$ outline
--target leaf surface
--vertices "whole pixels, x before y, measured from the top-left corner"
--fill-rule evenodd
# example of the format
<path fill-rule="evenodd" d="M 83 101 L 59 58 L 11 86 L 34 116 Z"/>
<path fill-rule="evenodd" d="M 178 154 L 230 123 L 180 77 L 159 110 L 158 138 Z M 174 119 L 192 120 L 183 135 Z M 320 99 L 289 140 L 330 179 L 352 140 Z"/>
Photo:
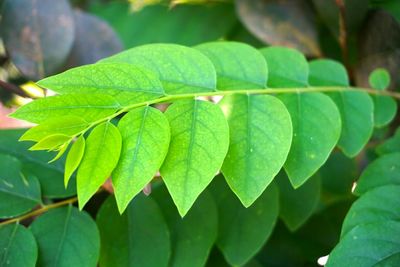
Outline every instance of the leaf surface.
<path fill-rule="evenodd" d="M 174 102 L 165 113 L 171 126 L 171 141 L 168 153 L 160 171 L 162 177 L 176 205 L 181 216 L 185 215 L 193 204 L 196 199 L 212 180 L 216 173 L 221 167 L 227 152 L 229 143 L 229 130 L 227 122 L 222 112 L 218 106 L 206 101 L 192 100 Z"/>
<path fill-rule="evenodd" d="M 73 144 L 70 149 L 67 156 L 65 163 L 64 179 L 64 183 L 65 187 L 67 187 L 70 179 L 75 170 L 77 169 L 83 157 L 85 149 L 85 140 L 83 136 L 80 136 Z"/>

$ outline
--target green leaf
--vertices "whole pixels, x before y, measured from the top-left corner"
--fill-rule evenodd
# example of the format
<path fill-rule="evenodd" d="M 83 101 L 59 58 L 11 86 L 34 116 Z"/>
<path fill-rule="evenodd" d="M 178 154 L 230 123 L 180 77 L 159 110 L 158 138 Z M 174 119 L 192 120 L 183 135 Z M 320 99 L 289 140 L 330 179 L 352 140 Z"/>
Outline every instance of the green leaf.
<path fill-rule="evenodd" d="M 312 215 L 317 207 L 320 199 L 321 183 L 320 178 L 318 174 L 313 176 L 309 179 L 300 187 L 296 189 L 293 188 L 287 176 L 283 172 L 276 178 L 279 189 L 279 208 L 280 217 L 288 228 L 293 232 L 300 228 Z"/>
<path fill-rule="evenodd" d="M 26 229 L 25 227 L 18 224 L 14 224 L 10 225 L 0 226 L 0 236 L 3 238 L 0 238 L 0 266 L 12 266 L 35 267 L 37 259 L 38 253 L 38 249 L 34 237 L 29 229 Z"/>
<path fill-rule="evenodd" d="M 39 2 L 27 0 L 7 0 L 2 3 L 1 15 L 2 19 L 0 29 L 0 33 L 9 57 L 22 74 L 30 79 L 35 80 L 42 78 L 57 71 L 63 66 L 72 46 L 74 39 L 74 22 L 73 13 L 68 0 L 60 0 L 56 2 L 52 0 L 43 0 Z"/>
<path fill-rule="evenodd" d="M 229 150 L 222 167 L 222 172 L 229 185 L 242 202 L 244 206 L 248 207 L 259 197 L 268 185 L 278 173 L 284 164 L 288 155 L 292 139 L 292 125 L 289 113 L 280 100 L 273 96 L 261 95 L 239 95 L 224 97 L 219 104 L 224 113 L 227 118 L 230 129 L 230 145 Z"/>
<path fill-rule="evenodd" d="M 80 212 L 76 207 L 70 206 L 51 210 L 35 219 L 30 228 L 36 239 L 39 249 L 39 256 L 37 265 L 45 267 L 50 266 L 78 266 L 87 267 L 96 266 L 99 257 L 100 245 L 100 239 L 98 230 L 96 224 L 86 212 Z"/>
<path fill-rule="evenodd" d="M 132 12 L 129 3 L 126 1 L 103 3 L 105 2 L 95 1 L 89 7 L 91 12 L 108 21 L 114 28 L 120 36 L 127 48 L 150 43 L 175 43 L 183 45 L 192 46 L 204 42 L 217 40 L 231 34 L 232 29 L 236 27 L 237 21 L 233 3 L 224 2 L 220 2 L 214 5 L 177 5 L 170 9 L 167 5 L 157 5 L 147 6 L 140 11 Z M 158 29 L 153 31 L 147 29 Z"/>
<path fill-rule="evenodd" d="M 160 209 L 155 201 L 148 197 L 142 195 L 136 197 L 129 205 L 123 215 L 119 214 L 114 197 L 110 197 L 102 204 L 96 219 L 100 232 L 101 241 L 100 266 L 105 267 L 122 267 L 139 266 L 144 267 L 163 266 L 167 266 L 170 255 L 170 240 L 169 231 Z"/>
<path fill-rule="evenodd" d="M 394 118 L 396 114 L 397 110 L 397 103 L 392 97 L 388 96 L 377 95 L 373 95 L 374 105 L 374 122 L 376 127 L 381 127 L 385 126 L 391 122 Z M 369 79 L 369 83 L 371 87 L 377 90 L 385 90 L 389 87 L 390 83 L 390 74 L 384 69 L 376 69 L 370 74 Z"/>
<path fill-rule="evenodd" d="M 70 179 L 75 170 L 77 169 L 83 157 L 85 149 L 85 140 L 83 136 L 81 135 L 74 143 L 71 147 L 69 152 L 68 153 L 65 164 L 64 179 L 64 183 L 65 187 L 67 187 Z"/>
<path fill-rule="evenodd" d="M 36 177 L 29 175 L 25 176 L 21 171 L 21 162 L 17 159 L 11 156 L 3 154 L 0 154 L 0 218 L 7 218 L 19 215 L 29 211 L 41 203 L 41 198 L 40 185 Z"/>
<path fill-rule="evenodd" d="M 158 74 L 161 81 L 167 94 L 176 94 L 196 92 L 208 92 L 216 90 L 216 76 L 214 67 L 210 60 L 200 52 L 195 49 L 173 44 L 149 44 L 130 49 L 113 56 L 105 59 L 99 62 L 113 62 L 117 63 L 124 62 L 148 69 Z"/>
<path fill-rule="evenodd" d="M 146 107 L 135 109 L 126 114 L 119 122 L 118 127 L 122 137 L 122 147 L 120 159 L 112 175 L 112 179 L 115 195 L 120 213 L 124 211 L 133 197 L 139 193 L 152 179 L 161 166 L 167 154 L 170 140 L 170 130 L 168 121 L 162 112 L 147 105 Z"/>
<path fill-rule="evenodd" d="M 197 49 L 207 56 L 213 62 L 217 75 L 217 88 L 221 90 L 248 89 L 258 89 L 266 87 L 268 76 L 268 68 L 265 60 L 258 50 L 246 44 L 235 42 L 213 42 L 199 45 L 195 47 Z"/>
<path fill-rule="evenodd" d="M 201 194 L 185 217 L 181 218 L 175 207 L 173 202 L 165 186 L 159 185 L 152 194 L 159 204 L 168 224 L 171 233 L 172 249 L 171 259 L 168 266 L 177 267 L 186 266 L 197 267 L 201 267 L 205 265 L 211 249 L 216 241 L 218 229 L 218 220 L 217 207 L 211 194 L 206 190 Z"/>
<path fill-rule="evenodd" d="M 357 226 L 347 233 L 331 253 L 328 260 L 327 267 L 344 266 L 397 266 L 400 259 L 399 247 L 400 249 L 400 241 L 398 237 L 400 236 L 400 223 L 396 221 L 386 221 L 382 222 L 361 225 Z"/>
<path fill-rule="evenodd" d="M 366 145 L 372 134 L 374 125 L 373 115 L 374 113 L 374 106 L 371 98 L 366 92 L 356 92 L 352 91 L 346 92 L 336 92 L 328 93 L 337 106 L 341 115 L 342 127 L 341 135 L 339 140 L 338 145 L 345 154 L 350 157 L 356 156 L 362 149 Z M 345 67 L 336 61 L 330 60 L 314 60 L 309 63 L 310 72 L 309 81 L 310 85 L 315 86 L 349 86 L 349 81 Z"/>
<path fill-rule="evenodd" d="M 162 177 L 182 217 L 186 214 L 196 199 L 212 180 L 216 173 L 220 169 L 227 152 L 229 143 L 229 130 L 227 122 L 222 112 L 218 106 L 206 101 L 192 100 L 179 101 L 171 105 L 167 110 L 165 114 L 169 121 L 171 129 L 171 141 L 168 153 L 160 171 Z"/>
<path fill-rule="evenodd" d="M 37 82 L 39 86 L 50 89 L 60 94 L 79 93 L 91 94 L 92 93 L 99 93 L 109 95 L 115 99 L 123 106 L 135 103 L 143 102 L 157 98 L 164 95 L 164 90 L 157 76 L 150 71 L 130 64 L 124 64 L 125 63 L 109 63 L 88 65 L 74 68 L 60 74 L 49 77 Z"/>
<path fill-rule="evenodd" d="M 263 246 L 271 234 L 277 220 L 279 211 L 279 200 L 278 191 L 276 185 L 272 183 L 256 201 L 248 208 L 243 207 L 226 185 L 221 176 L 217 176 L 211 187 L 212 192 L 217 202 L 219 215 L 219 227 L 217 245 L 223 253 L 227 261 L 234 266 L 242 266 L 252 258 Z"/>
<path fill-rule="evenodd" d="M 31 147 L 30 146 L 30 150 L 46 150 L 51 151 L 58 150 L 60 147 L 66 143 L 70 143 L 68 142 L 71 141 L 71 137 L 66 135 L 60 134 L 55 134 L 44 138 Z"/>
<path fill-rule="evenodd" d="M 120 106 L 116 100 L 110 96 L 102 94 L 92 94 L 73 94 L 54 96 L 38 99 L 23 106 L 9 116 L 11 117 L 36 123 L 42 123 L 50 119 L 61 119 L 65 116 L 82 116 L 84 113 L 84 119 L 88 122 L 93 122 L 111 115 L 115 113 L 120 107 Z"/>
<path fill-rule="evenodd" d="M 111 174 L 118 162 L 120 156 L 121 146 L 121 136 L 117 128 L 110 122 L 104 122 L 93 129 L 86 141 L 84 154 L 77 173 L 77 187 L 79 204 L 80 210 L 96 192 L 100 186 L 104 183 Z"/>
<path fill-rule="evenodd" d="M 61 118 L 63 119 L 57 118 L 50 119 L 45 121 L 41 124 L 29 129 L 24 133 L 20 139 L 20 141 L 34 141 L 38 142 L 48 136 L 58 134 L 63 134 L 71 137 L 75 135 L 89 127 L 89 123 L 85 121 L 82 117 L 74 116 L 68 116 L 68 115 Z"/>
<path fill-rule="evenodd" d="M 283 94 L 278 96 L 285 105 L 290 114 L 293 126 L 293 139 L 290 151 L 284 167 L 292 184 L 295 188 L 299 187 L 323 165 L 339 139 L 341 128 L 341 123 L 340 114 L 334 102 L 326 95 L 319 93 L 295 93 L 291 94 Z M 269 75 L 268 86 L 273 88 L 280 87 L 290 87 L 295 88 L 307 86 L 309 73 L 308 63 L 303 55 L 297 51 L 292 49 L 280 47 L 268 47 L 260 50 L 268 62 L 269 70 Z"/>
<path fill-rule="evenodd" d="M 376 147 L 376 152 L 380 155 L 392 153 L 400 151 L 400 128 L 397 128 L 396 131 L 393 136 L 387 139 L 381 144 Z"/>
<path fill-rule="evenodd" d="M 362 224 L 382 223 L 389 220 L 400 222 L 400 210 L 397 208 L 400 204 L 400 185 L 387 185 L 372 189 L 361 196 L 351 207 L 345 218 L 343 223 L 341 236 L 343 237 L 355 227 Z"/>
<path fill-rule="evenodd" d="M 380 157 L 368 165 L 368 166 L 363 172 L 357 183 L 354 193 L 359 196 L 374 188 L 390 184 L 395 184 L 400 185 L 400 171 L 399 173 L 400 165 L 400 153 L 390 153 L 392 154 L 387 154 Z"/>
<path fill-rule="evenodd" d="M 268 87 L 276 88 L 283 87 L 304 87 L 308 85 L 308 77 L 309 73 L 308 64 L 306 59 L 303 54 L 302 54 L 296 50 L 284 47 L 268 47 L 260 50 L 260 51 L 266 60 L 268 65 L 269 76 L 268 81 Z"/>
<path fill-rule="evenodd" d="M 21 136 L 26 129 L 19 129 L 17 130 L 4 130 L 0 131 L 0 153 L 6 154 L 14 157 L 21 161 L 23 172 L 27 174 L 27 176 L 33 175 L 39 180 L 43 197 L 49 198 L 62 198 L 71 196 L 76 194 L 75 186 L 76 187 L 75 179 L 72 179 L 67 189 L 64 186 L 63 180 L 64 172 L 64 161 L 63 159 L 57 162 L 50 164 L 47 163 L 55 154 L 41 151 L 29 151 L 28 148 L 32 145 L 25 142 L 18 142 L 19 137 Z"/>
<path fill-rule="evenodd" d="M 294 1 L 286 0 L 235 0 L 236 10 L 240 19 L 250 32 L 266 44 L 277 45 L 284 45 L 296 48 L 310 56 L 317 56 L 321 54 L 318 42 L 317 29 L 314 21 L 315 17 L 313 10 L 310 7 L 308 2 L 304 0 L 298 0 Z"/>
<path fill-rule="evenodd" d="M 300 94 L 291 94 L 278 96 L 286 106 L 291 116 L 293 127 L 293 140 L 289 155 L 284 167 L 293 186 L 296 188 L 300 186 L 318 170 L 326 161 L 339 139 L 341 128 L 341 121 L 339 111 L 331 99 L 327 96 L 320 93 L 304 93 Z"/>

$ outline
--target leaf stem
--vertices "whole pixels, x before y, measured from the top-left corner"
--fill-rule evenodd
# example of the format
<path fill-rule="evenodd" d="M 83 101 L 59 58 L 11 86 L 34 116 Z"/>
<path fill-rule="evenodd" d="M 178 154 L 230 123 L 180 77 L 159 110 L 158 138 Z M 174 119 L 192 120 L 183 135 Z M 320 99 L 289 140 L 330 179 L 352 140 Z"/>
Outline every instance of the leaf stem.
<path fill-rule="evenodd" d="M 77 197 L 73 197 L 59 202 L 50 204 L 48 205 L 44 205 L 40 208 L 28 213 L 18 217 L 0 222 L 0 226 L 1 226 L 17 222 L 36 216 L 41 214 L 49 210 L 63 206 L 73 203 L 77 201 Z"/>

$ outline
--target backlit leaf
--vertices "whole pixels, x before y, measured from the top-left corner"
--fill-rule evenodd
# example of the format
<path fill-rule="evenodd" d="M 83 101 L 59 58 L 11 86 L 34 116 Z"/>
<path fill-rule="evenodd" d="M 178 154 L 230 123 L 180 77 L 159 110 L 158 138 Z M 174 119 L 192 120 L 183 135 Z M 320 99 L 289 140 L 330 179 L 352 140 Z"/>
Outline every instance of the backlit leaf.
<path fill-rule="evenodd" d="M 65 164 L 64 179 L 64 183 L 65 187 L 67 187 L 70 179 L 75 170 L 77 169 L 83 157 L 85 149 L 85 140 L 83 136 L 80 136 L 73 144 L 70 149 L 67 156 Z"/>

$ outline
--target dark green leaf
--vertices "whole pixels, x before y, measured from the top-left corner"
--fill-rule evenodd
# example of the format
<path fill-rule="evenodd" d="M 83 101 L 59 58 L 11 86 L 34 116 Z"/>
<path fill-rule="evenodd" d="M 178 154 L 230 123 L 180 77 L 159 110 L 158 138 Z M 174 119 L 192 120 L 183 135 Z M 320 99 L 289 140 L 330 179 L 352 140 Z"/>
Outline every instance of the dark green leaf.
<path fill-rule="evenodd" d="M 110 122 L 104 122 L 93 129 L 86 141 L 84 154 L 80 165 L 77 172 L 77 186 L 79 205 L 81 210 L 98 189 L 109 177 L 117 164 L 120 156 L 122 140 L 121 139 L 121 135 L 118 129 Z"/>
<path fill-rule="evenodd" d="M 282 172 L 277 178 L 277 182 L 279 189 L 279 210 L 280 216 L 288 228 L 292 231 L 294 231 L 301 227 L 311 216 L 314 212 L 320 199 L 321 182 L 318 174 L 313 176 L 305 183 L 300 187 L 296 189 L 293 188 L 287 176 Z"/>
<path fill-rule="evenodd" d="M 379 155 L 387 154 L 391 153 L 398 152 L 400 151 L 400 128 L 397 128 L 397 129 L 393 136 L 387 139 L 381 144 L 377 146 L 376 151 Z"/>
<path fill-rule="evenodd" d="M 83 93 L 87 94 L 98 93 L 109 95 L 115 99 L 123 106 L 154 99 L 164 95 L 164 90 L 157 76 L 151 72 L 139 67 L 124 63 L 106 63 L 102 64 L 96 64 L 83 66 L 71 69 L 63 73 L 46 78 L 36 83 L 41 86 L 62 94 L 75 93 Z"/>
<path fill-rule="evenodd" d="M 181 218 L 175 207 L 173 202 L 165 186 L 159 185 L 152 194 L 160 205 L 168 224 L 171 232 L 172 248 L 172 253 L 169 266 L 178 267 L 184 266 L 199 267 L 203 267 L 209 255 L 210 251 L 217 237 L 218 225 L 218 219 L 217 208 L 211 194 L 206 190 L 201 194 L 185 217 Z"/>
<path fill-rule="evenodd" d="M 371 98 L 366 92 L 356 92 L 352 91 L 346 92 L 333 92 L 328 94 L 336 104 L 340 112 L 342 124 L 342 130 L 338 145 L 345 154 L 350 157 L 353 157 L 357 155 L 367 143 L 371 136 L 373 131 L 374 122 L 373 118 L 374 110 L 374 106 Z M 309 83 L 313 86 L 349 86 L 349 81 L 345 67 L 336 61 L 328 60 L 315 60 L 310 62 L 309 66 L 310 70 Z"/>
<path fill-rule="evenodd" d="M 137 194 L 151 181 L 163 162 L 167 154 L 170 140 L 170 130 L 167 118 L 158 109 L 147 106 L 142 108 L 132 110 L 121 119 L 117 127 L 121 133 L 122 139 L 122 149 L 119 161 L 113 173 L 112 179 L 115 195 L 120 213 L 124 211 L 133 197 Z"/>
<path fill-rule="evenodd" d="M 217 201 L 219 215 L 219 228 L 217 244 L 223 253 L 227 261 L 234 266 L 241 266 L 247 262 L 259 251 L 271 234 L 277 220 L 278 215 L 279 199 L 277 188 L 275 184 L 271 184 L 257 200 L 248 208 L 244 208 L 227 186 L 220 175 L 215 180 L 211 187 L 213 195 Z"/>
<path fill-rule="evenodd" d="M 100 245 L 100 239 L 98 230 L 96 224 L 87 213 L 78 211 L 79 210 L 71 205 L 67 207 L 54 209 L 35 219 L 30 228 L 37 241 L 39 249 L 38 266 L 46 267 L 48 266 L 67 267 L 74 266 L 89 267 L 96 266 L 99 257 Z"/>
<path fill-rule="evenodd" d="M 10 56 L 12 61 L 23 74 L 29 78 L 35 80 L 42 78 L 57 71 L 63 64 L 68 55 L 73 43 L 74 37 L 74 24 L 73 13 L 67 0 L 57 0 L 59 1 L 47 0 L 36 1 L 28 0 L 5 0 L 2 6 L 1 36 L 5 46 Z"/>
<path fill-rule="evenodd" d="M 261 40 L 268 44 L 275 45 L 283 45 L 296 48 L 308 55 L 315 56 L 321 54 L 317 39 L 317 35 L 313 17 L 313 12 L 307 2 L 303 0 L 298 0 L 294 1 L 286 0 L 236 0 L 236 6 L 239 17 L 246 27 L 256 36 Z"/>
<path fill-rule="evenodd" d="M 341 236 L 344 236 L 355 227 L 362 224 L 381 223 L 389 220 L 396 221 L 400 221 L 400 209 L 395 208 L 400 206 L 400 185 L 387 185 L 372 189 L 367 192 L 353 204 L 346 217 L 343 223 Z"/>
<path fill-rule="evenodd" d="M 227 122 L 222 112 L 218 106 L 206 101 L 192 100 L 175 102 L 168 109 L 165 114 L 169 121 L 171 129 L 171 141 L 168 153 L 160 171 L 162 177 L 176 205 L 181 216 L 184 216 L 188 211 L 202 191 L 206 188 L 222 165 L 224 159 L 228 150 L 229 140 L 229 130 Z"/>
<path fill-rule="evenodd" d="M 167 266 L 170 255 L 170 241 L 169 232 L 166 223 L 158 206 L 151 198 L 142 195 L 136 197 L 129 205 L 124 214 L 120 216 L 114 197 L 109 197 L 101 207 L 97 217 L 97 223 L 100 231 L 101 243 L 100 266 L 105 267 L 128 267 L 132 266 L 151 267 L 155 266 L 160 267 Z"/>
<path fill-rule="evenodd" d="M 19 159 L 22 164 L 23 171 L 27 176 L 32 175 L 38 178 L 41 186 L 42 196 L 49 198 L 61 198 L 70 196 L 75 194 L 75 185 L 76 187 L 75 179 L 72 179 L 66 190 L 63 183 L 64 169 L 64 159 L 51 164 L 47 164 L 54 154 L 40 151 L 27 151 L 30 145 L 26 142 L 18 142 L 19 137 L 20 137 L 26 129 L 20 129 L 18 130 L 4 130 L 0 131 L 0 153 L 9 155 Z"/>
<path fill-rule="evenodd" d="M 345 235 L 329 256 L 327 267 L 332 267 L 336 266 L 340 267 L 345 266 L 397 266 L 400 259 L 399 247 L 400 249 L 400 241 L 398 237 L 400 236 L 400 223 L 393 221 L 386 221 L 382 222 L 360 225 L 355 227 Z"/>
<path fill-rule="evenodd" d="M 195 49 L 178 45 L 170 44 L 149 44 L 127 50 L 116 55 L 103 60 L 100 62 L 113 62 L 117 63 L 124 62 L 148 69 L 158 74 L 161 81 L 167 94 L 176 94 L 196 92 L 207 92 L 216 90 L 216 78 L 214 66 L 209 59 L 200 52 Z"/>
<path fill-rule="evenodd" d="M 11 156 L 4 154 L 0 154 L 0 218 L 4 218 L 13 217 L 29 211 L 33 208 L 41 203 L 41 198 L 40 185 L 36 177 L 29 175 L 24 175 L 21 171 L 21 162 L 17 159 Z"/>
<path fill-rule="evenodd" d="M 387 154 L 380 157 L 368 165 L 369 166 L 365 169 L 357 183 L 356 190 L 353 192 L 357 195 L 361 195 L 374 188 L 385 185 L 390 184 L 400 184 L 400 171 L 399 173 L 400 165 L 400 153 L 390 153 L 392 154 Z"/>
<path fill-rule="evenodd" d="M 30 230 L 18 224 L 11 224 L 11 225 L 0 226 L 0 266 L 31 267 L 35 267 L 37 259 L 38 253 L 37 245 L 33 236 Z"/>
<path fill-rule="evenodd" d="M 114 98 L 105 94 L 83 94 L 75 93 L 73 94 L 54 96 L 38 99 L 23 106 L 9 116 L 11 117 L 36 123 L 42 123 L 50 119 L 62 118 L 65 116 L 82 116 L 84 113 L 84 119 L 88 122 L 93 122 L 111 115 L 115 113 L 121 106 Z"/>

